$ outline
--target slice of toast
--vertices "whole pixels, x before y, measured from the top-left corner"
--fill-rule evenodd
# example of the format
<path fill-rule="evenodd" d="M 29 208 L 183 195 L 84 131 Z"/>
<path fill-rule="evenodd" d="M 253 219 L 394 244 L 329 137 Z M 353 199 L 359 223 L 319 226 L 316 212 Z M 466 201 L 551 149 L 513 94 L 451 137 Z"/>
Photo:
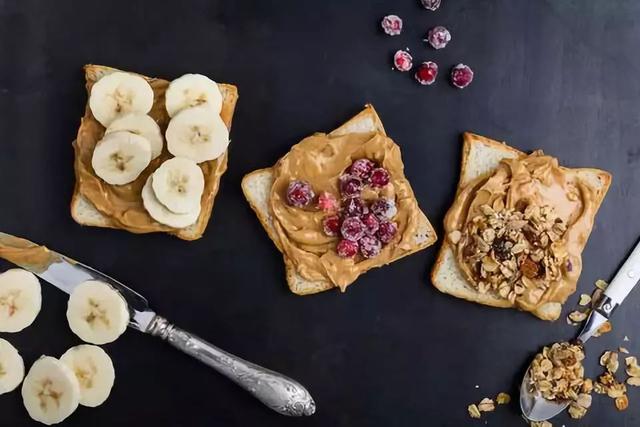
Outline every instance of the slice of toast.
<path fill-rule="evenodd" d="M 246 198 L 268 235 L 280 251 L 281 247 L 273 225 L 273 220 L 269 205 L 269 196 L 273 182 L 272 168 L 266 168 L 249 173 L 242 179 L 242 188 Z M 329 134 L 334 136 L 352 133 L 361 133 L 378 132 L 386 135 L 382 122 L 374 109 L 371 105 L 367 105 L 362 111 Z M 333 288 L 334 284 L 329 281 L 310 281 L 298 274 L 293 263 L 287 256 L 283 256 L 286 269 L 286 280 L 291 291 L 299 295 L 305 295 L 317 293 Z M 410 251 L 401 256 L 404 257 L 432 245 L 437 239 L 435 231 L 423 212 L 420 212 L 420 224 L 415 237 L 414 246 Z M 388 261 L 393 262 L 401 257 Z"/>
<path fill-rule="evenodd" d="M 460 176 L 456 195 L 471 181 L 483 175 L 488 175 L 495 170 L 501 160 L 522 156 L 524 153 L 503 143 L 471 133 L 464 133 L 463 137 L 464 141 Z M 470 301 L 501 308 L 509 308 L 514 307 L 507 300 L 488 293 L 482 294 L 469 285 L 459 268 L 451 246 L 445 236 L 437 259 L 431 273 L 431 280 L 434 286 L 442 292 Z M 596 213 L 609 188 L 611 181 L 611 175 L 605 171 L 589 168 L 572 169 L 596 191 Z M 544 320 L 557 320 L 561 314 L 562 306 L 559 302 L 549 302 L 537 308 L 532 314 Z"/>
<path fill-rule="evenodd" d="M 156 223 L 151 232 L 165 232 L 175 235 L 184 240 L 194 240 L 202 237 L 211 215 L 216 194 L 219 189 L 221 176 L 226 170 L 228 158 L 228 150 L 223 155 L 212 162 L 220 162 L 218 167 L 221 172 L 220 176 L 211 176 L 216 181 L 209 183 L 211 197 L 205 199 L 209 202 L 203 202 L 200 216 L 195 224 L 181 229 L 175 229 Z M 71 202 L 71 214 L 74 220 L 81 225 L 119 229 L 124 228 L 116 221 L 112 220 L 109 216 L 97 209 L 95 205 L 82 193 L 81 184 L 77 178 Z M 234 85 L 218 84 L 224 100 L 221 112 L 221 117 L 230 130 L 238 96 L 237 89 Z M 88 64 L 84 67 L 87 84 L 87 89 L 93 83 L 106 75 L 120 70 L 105 66 Z M 82 131 L 85 121 L 94 120 L 87 101 L 85 112 L 78 134 Z M 149 82 L 161 80 L 141 75 Z M 76 150 L 76 162 L 78 162 L 78 151 Z M 146 176 L 137 178 L 146 180 Z M 77 141 L 72 142 L 76 148 Z M 166 152 L 166 142 L 164 150 Z"/>

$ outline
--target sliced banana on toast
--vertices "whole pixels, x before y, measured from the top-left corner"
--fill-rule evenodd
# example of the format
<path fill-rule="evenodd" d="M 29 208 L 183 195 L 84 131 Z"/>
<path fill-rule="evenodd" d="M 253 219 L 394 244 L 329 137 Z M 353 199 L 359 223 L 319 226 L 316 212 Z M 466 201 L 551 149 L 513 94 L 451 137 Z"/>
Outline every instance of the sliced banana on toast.
<path fill-rule="evenodd" d="M 70 349 L 61 356 L 60 361 L 73 371 L 80 385 L 80 405 L 88 407 L 97 407 L 106 401 L 109 396 L 115 380 L 115 372 L 113 364 L 107 353 L 99 347 L 92 345 L 80 345 Z"/>
<path fill-rule="evenodd" d="M 0 338 L 0 395 L 6 393 L 10 392 L 16 389 L 22 381 L 24 377 L 24 371 L 25 369 L 23 360 L 16 348 L 7 341 Z"/>
<path fill-rule="evenodd" d="M 80 386 L 72 370 L 59 360 L 49 356 L 42 356 L 32 366 L 25 378 L 22 387 L 22 396 L 24 405 L 31 418 L 46 425 L 50 425 L 60 423 L 73 413 L 78 408 L 80 397 Z"/>
<path fill-rule="evenodd" d="M 97 144 L 94 150 L 92 160 L 92 166 L 97 176 L 109 184 L 118 185 L 123 185 L 134 181 L 150 163 L 152 157 L 151 144 L 146 138 L 128 131 L 115 131 L 107 134 Z"/>
<path fill-rule="evenodd" d="M 205 183 L 203 173 L 200 167 L 192 160 L 179 157 L 175 157 L 166 161 L 153 173 L 152 188 L 156 197 L 166 208 L 175 213 L 184 214 L 197 210 L 199 206 Z"/>
<path fill-rule="evenodd" d="M 133 112 L 145 114 L 149 112 L 153 105 L 154 94 L 152 89 L 148 82 L 143 78 L 134 74 L 123 72 L 114 72 L 103 77 L 92 86 L 89 102 L 90 109 L 93 115 L 103 126 L 108 127 L 115 118 L 122 115 Z"/>
<path fill-rule="evenodd" d="M 204 106 L 199 106 L 181 110 L 169 123 L 165 135 L 169 152 L 175 156 L 188 158 L 198 163 L 216 159 L 224 153 L 229 144 L 229 130 L 218 114 L 212 114 L 211 109 Z"/>
<path fill-rule="evenodd" d="M 40 283 L 36 276 L 26 270 L 18 269 L 10 269 L 0 275 L 0 332 L 19 332 L 32 324 L 40 311 L 42 300 Z"/>
<path fill-rule="evenodd" d="M 163 146 L 163 137 L 160 127 L 153 118 L 146 114 L 133 112 L 122 116 L 115 119 L 106 129 L 105 134 L 118 131 L 127 131 L 143 137 L 149 141 L 151 150 L 151 159 L 155 159 L 161 154 Z"/>
<path fill-rule="evenodd" d="M 214 115 L 219 115 L 223 104 L 223 97 L 216 82 L 203 75 L 197 74 L 186 74 L 172 81 L 166 91 L 165 98 L 165 106 L 170 117 L 174 117 L 176 114 L 185 109 L 198 106 L 204 106 L 212 110 Z"/>
<path fill-rule="evenodd" d="M 199 203 L 194 210 L 183 214 L 173 212 L 160 202 L 156 196 L 153 189 L 153 184 L 154 176 L 150 175 L 142 190 L 142 195 L 143 205 L 153 219 L 162 224 L 175 228 L 185 228 L 195 223 L 200 215 L 201 206 Z"/>
<path fill-rule="evenodd" d="M 127 328 L 129 321 L 129 312 L 127 303 L 119 293 L 107 284 L 99 281 L 89 280 L 78 285 L 72 293 L 69 299 L 66 315 L 70 328 L 79 338 L 88 343 L 100 345 L 115 341 Z"/>

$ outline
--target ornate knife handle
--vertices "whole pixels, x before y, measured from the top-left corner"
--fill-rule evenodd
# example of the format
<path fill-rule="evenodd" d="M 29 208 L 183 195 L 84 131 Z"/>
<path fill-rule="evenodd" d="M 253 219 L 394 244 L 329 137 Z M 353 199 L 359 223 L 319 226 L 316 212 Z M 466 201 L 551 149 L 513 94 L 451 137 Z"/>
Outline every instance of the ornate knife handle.
<path fill-rule="evenodd" d="M 256 365 L 224 351 L 188 332 L 176 327 L 160 316 L 156 316 L 149 327 L 148 332 L 165 340 L 175 347 L 208 365 L 233 381 L 249 392 L 271 409 L 283 415 L 292 416 L 312 415 L 315 411 L 315 403 L 307 390 L 299 383 L 283 375 Z"/>

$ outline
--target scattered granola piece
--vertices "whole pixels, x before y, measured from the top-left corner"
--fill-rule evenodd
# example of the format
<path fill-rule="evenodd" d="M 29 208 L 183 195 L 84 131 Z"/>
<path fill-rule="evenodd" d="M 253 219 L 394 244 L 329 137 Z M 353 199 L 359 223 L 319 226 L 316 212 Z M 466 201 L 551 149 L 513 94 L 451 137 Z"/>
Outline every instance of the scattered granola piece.
<path fill-rule="evenodd" d="M 509 404 L 511 400 L 511 396 L 507 393 L 501 392 L 497 395 L 496 402 L 500 405 L 505 404 Z"/>
<path fill-rule="evenodd" d="M 629 385 L 638 387 L 639 385 L 640 387 L 640 377 L 629 377 L 626 382 Z"/>
<path fill-rule="evenodd" d="M 585 379 L 583 384 L 581 388 L 581 392 L 583 393 L 590 394 L 593 390 L 593 382 L 590 378 L 586 378 L 588 379 Z"/>
<path fill-rule="evenodd" d="M 605 281 L 601 279 L 597 279 L 599 280 L 596 280 L 595 285 L 598 289 L 604 290 L 608 287 L 608 283 Z"/>
<path fill-rule="evenodd" d="M 586 306 L 590 304 L 591 300 L 591 296 L 587 294 L 583 294 L 580 296 L 579 305 L 582 306 Z"/>
<path fill-rule="evenodd" d="M 541 421 L 537 422 L 533 421 L 530 423 L 530 427 L 553 427 L 553 425 L 548 421 Z"/>
<path fill-rule="evenodd" d="M 616 408 L 620 411 L 625 411 L 628 407 L 628 398 L 625 394 L 615 399 L 615 404 Z"/>
<path fill-rule="evenodd" d="M 620 353 L 629 354 L 629 350 L 624 347 L 620 346 L 618 350 L 619 350 Z"/>
<path fill-rule="evenodd" d="M 483 398 L 477 406 L 480 412 L 491 412 L 495 410 L 495 405 L 493 400 L 489 398 Z"/>
<path fill-rule="evenodd" d="M 478 407 L 474 404 L 470 404 L 467 409 L 469 414 L 471 418 L 479 419 L 481 416 L 481 414 Z"/>
<path fill-rule="evenodd" d="M 605 367 L 610 373 L 615 374 L 619 367 L 619 362 L 618 353 L 610 351 L 605 351 L 601 357 L 599 362 L 601 366 Z"/>
<path fill-rule="evenodd" d="M 576 402 L 572 402 L 569 407 L 568 412 L 571 418 L 576 419 L 581 419 L 587 413 L 587 409 L 578 405 Z"/>
<path fill-rule="evenodd" d="M 626 372 L 629 376 L 634 377 L 640 377 L 640 366 L 638 365 L 637 358 L 633 356 L 630 356 L 625 359 L 626 368 Z"/>
<path fill-rule="evenodd" d="M 576 323 L 580 323 L 584 321 L 587 317 L 587 313 L 586 312 L 582 312 L 578 310 L 572 311 L 574 312 L 569 313 L 568 317 L 572 322 Z"/>
<path fill-rule="evenodd" d="M 579 393 L 577 400 L 576 399 L 576 404 L 583 408 L 587 409 L 591 407 L 592 401 L 592 397 L 590 394 L 582 393 L 580 395 Z"/>
<path fill-rule="evenodd" d="M 611 325 L 610 321 L 606 321 L 606 322 L 602 324 L 594 334 L 594 337 L 599 337 L 607 333 L 611 332 L 612 328 L 612 323 Z"/>

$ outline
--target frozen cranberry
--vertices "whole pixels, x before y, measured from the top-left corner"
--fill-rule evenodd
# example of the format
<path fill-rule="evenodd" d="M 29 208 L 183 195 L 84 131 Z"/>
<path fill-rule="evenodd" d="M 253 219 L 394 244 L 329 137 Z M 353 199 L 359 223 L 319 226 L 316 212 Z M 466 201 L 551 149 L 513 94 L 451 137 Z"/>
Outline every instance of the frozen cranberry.
<path fill-rule="evenodd" d="M 372 171 L 376 166 L 374 162 L 365 158 L 355 160 L 352 164 L 349 169 L 350 174 L 359 178 L 364 181 L 368 180 Z"/>
<path fill-rule="evenodd" d="M 363 200 L 357 197 L 353 197 L 355 198 L 350 198 L 346 200 L 344 204 L 343 211 L 344 215 L 348 217 L 360 216 L 368 212 L 368 209 Z"/>
<path fill-rule="evenodd" d="M 379 198 L 372 203 L 370 207 L 371 212 L 381 221 L 391 220 L 397 213 L 397 208 L 394 201 L 390 199 L 384 198 Z"/>
<path fill-rule="evenodd" d="M 472 82 L 474 75 L 474 73 L 469 66 L 460 63 L 453 68 L 451 72 L 451 81 L 454 86 L 458 88 L 462 89 L 468 86 Z"/>
<path fill-rule="evenodd" d="M 350 258 L 354 257 L 357 253 L 359 248 L 358 242 L 353 241 L 344 239 L 340 241 L 337 245 L 336 250 L 339 256 L 343 258 Z"/>
<path fill-rule="evenodd" d="M 348 240 L 357 241 L 364 235 L 365 231 L 365 225 L 359 217 L 350 217 L 344 219 L 341 228 L 341 234 L 343 238 Z"/>
<path fill-rule="evenodd" d="M 332 193 L 326 192 L 321 192 L 318 198 L 318 208 L 325 212 L 336 212 L 338 209 L 338 202 L 336 198 Z"/>
<path fill-rule="evenodd" d="M 287 191 L 287 200 L 290 205 L 296 207 L 304 207 L 310 204 L 315 196 L 314 192 L 311 186 L 308 182 L 300 180 L 293 180 L 289 185 Z"/>
<path fill-rule="evenodd" d="M 340 229 L 340 219 L 338 215 L 334 215 L 323 218 L 323 230 L 326 235 L 332 237 L 337 236 Z"/>
<path fill-rule="evenodd" d="M 385 33 L 392 36 L 398 35 L 402 32 L 403 23 L 402 19 L 396 15 L 387 15 L 381 20 L 381 25 Z"/>
<path fill-rule="evenodd" d="M 365 236 L 358 242 L 360 247 L 360 252 L 364 258 L 372 258 L 380 254 L 382 248 L 382 244 L 380 240 L 373 236 Z"/>
<path fill-rule="evenodd" d="M 415 79 L 422 85 L 430 85 L 434 83 L 436 79 L 438 72 L 438 67 L 436 63 L 430 61 L 426 61 L 421 64 L 418 68 L 415 74 Z"/>
<path fill-rule="evenodd" d="M 377 235 L 381 242 L 385 243 L 389 243 L 397 233 L 397 226 L 395 222 L 384 221 L 380 223 L 379 228 Z"/>
<path fill-rule="evenodd" d="M 343 174 L 339 179 L 339 185 L 341 193 L 343 197 L 354 197 L 359 195 L 362 190 L 363 186 L 362 180 L 356 176 L 348 174 Z"/>
<path fill-rule="evenodd" d="M 379 226 L 379 221 L 377 217 L 372 213 L 367 213 L 362 215 L 361 219 L 365 226 L 365 234 L 371 236 L 375 235 L 378 230 Z"/>
<path fill-rule="evenodd" d="M 441 49 L 445 47 L 451 39 L 451 35 L 448 29 L 443 26 L 436 26 L 428 31 L 427 37 L 425 40 L 435 49 Z"/>
<path fill-rule="evenodd" d="M 394 66 L 398 71 L 405 72 L 410 70 L 413 66 L 413 59 L 410 53 L 404 50 L 398 50 L 394 55 L 393 60 Z"/>
<path fill-rule="evenodd" d="M 437 10 L 440 6 L 441 2 L 441 0 L 421 0 L 421 2 L 424 8 L 433 11 Z"/>
<path fill-rule="evenodd" d="M 383 168 L 376 168 L 371 172 L 370 182 L 372 186 L 377 187 L 382 187 L 386 186 L 389 182 L 390 178 L 389 174 L 387 170 Z"/>

